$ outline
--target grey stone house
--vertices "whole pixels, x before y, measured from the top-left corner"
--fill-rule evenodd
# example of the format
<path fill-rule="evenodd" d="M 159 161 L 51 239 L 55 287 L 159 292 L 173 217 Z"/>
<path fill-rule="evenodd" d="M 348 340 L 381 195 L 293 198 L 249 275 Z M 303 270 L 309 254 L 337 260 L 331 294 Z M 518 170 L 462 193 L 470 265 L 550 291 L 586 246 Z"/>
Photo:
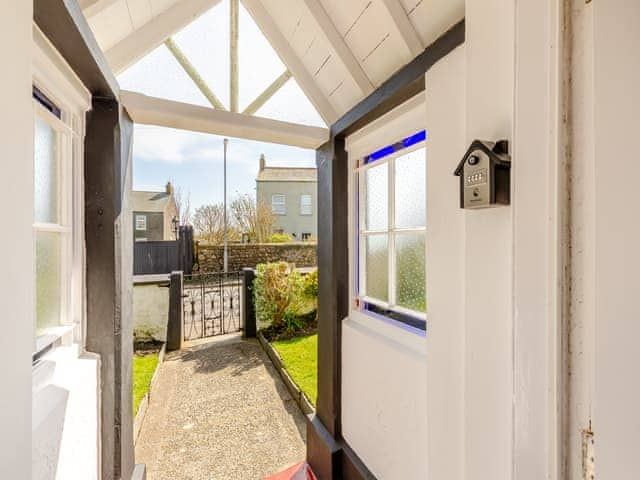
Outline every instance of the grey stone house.
<path fill-rule="evenodd" d="M 301 241 L 317 238 L 317 168 L 267 167 L 265 157 L 261 154 L 260 161 L 260 167 L 256 181 L 256 198 L 270 207 L 277 220 L 275 231 L 289 234 L 294 240 Z"/>
<path fill-rule="evenodd" d="M 171 240 L 175 239 L 172 222 L 178 215 L 177 207 L 174 196 L 174 189 L 171 183 L 167 182 L 165 191 L 132 191 L 133 215 L 133 228 L 135 241 L 152 241 Z"/>

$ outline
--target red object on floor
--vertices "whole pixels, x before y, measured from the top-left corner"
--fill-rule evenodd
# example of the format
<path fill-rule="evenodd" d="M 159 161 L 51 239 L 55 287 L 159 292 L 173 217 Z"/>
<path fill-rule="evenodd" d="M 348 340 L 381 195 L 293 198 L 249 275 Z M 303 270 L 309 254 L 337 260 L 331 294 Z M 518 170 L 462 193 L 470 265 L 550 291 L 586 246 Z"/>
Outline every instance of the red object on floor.
<path fill-rule="evenodd" d="M 316 478 L 308 464 L 306 462 L 302 462 L 295 465 L 282 472 L 279 473 L 272 476 L 266 477 L 262 480 L 316 480 Z"/>

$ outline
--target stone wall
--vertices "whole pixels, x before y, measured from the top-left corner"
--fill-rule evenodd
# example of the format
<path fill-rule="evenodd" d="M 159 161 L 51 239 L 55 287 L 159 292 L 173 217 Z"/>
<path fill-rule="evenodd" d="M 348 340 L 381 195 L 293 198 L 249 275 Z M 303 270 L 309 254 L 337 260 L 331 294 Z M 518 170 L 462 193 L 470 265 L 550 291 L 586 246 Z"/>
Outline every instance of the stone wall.
<path fill-rule="evenodd" d="M 293 263 L 298 267 L 312 267 L 317 265 L 316 242 L 306 242 L 302 243 L 278 243 L 256 244 L 228 244 L 228 271 L 238 271 L 245 267 L 255 268 L 257 264 L 281 261 Z M 197 262 L 201 272 L 223 271 L 223 245 L 202 245 L 196 246 L 197 252 Z"/>

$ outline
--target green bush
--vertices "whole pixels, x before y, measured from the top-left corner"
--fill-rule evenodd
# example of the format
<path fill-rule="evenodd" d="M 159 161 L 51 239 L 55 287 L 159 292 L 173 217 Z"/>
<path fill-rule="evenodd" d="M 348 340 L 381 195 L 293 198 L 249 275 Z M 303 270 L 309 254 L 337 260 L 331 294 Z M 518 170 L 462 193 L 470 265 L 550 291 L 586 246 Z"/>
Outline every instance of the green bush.
<path fill-rule="evenodd" d="M 272 243 L 284 243 L 291 242 L 292 240 L 291 236 L 285 233 L 273 233 L 269 238 L 269 242 Z"/>
<path fill-rule="evenodd" d="M 259 321 L 270 324 L 271 330 L 291 332 L 303 329 L 309 321 L 311 315 L 314 320 L 317 309 L 317 271 L 305 276 L 295 270 L 295 265 L 284 262 L 261 264 L 257 266 L 257 271 L 253 286 L 256 314 Z"/>

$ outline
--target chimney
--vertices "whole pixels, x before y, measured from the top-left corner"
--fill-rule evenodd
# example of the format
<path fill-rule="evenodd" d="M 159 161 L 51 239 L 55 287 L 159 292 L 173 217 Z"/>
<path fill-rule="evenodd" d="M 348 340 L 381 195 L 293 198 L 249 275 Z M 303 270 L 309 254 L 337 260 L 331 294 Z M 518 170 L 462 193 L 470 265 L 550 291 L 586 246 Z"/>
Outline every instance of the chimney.
<path fill-rule="evenodd" d="M 261 154 L 260 157 L 260 169 L 258 170 L 262 171 L 264 170 L 266 166 L 266 162 L 264 154 Z"/>
<path fill-rule="evenodd" d="M 174 192 L 174 188 L 170 181 L 166 184 L 165 190 L 168 195 L 173 195 Z"/>

